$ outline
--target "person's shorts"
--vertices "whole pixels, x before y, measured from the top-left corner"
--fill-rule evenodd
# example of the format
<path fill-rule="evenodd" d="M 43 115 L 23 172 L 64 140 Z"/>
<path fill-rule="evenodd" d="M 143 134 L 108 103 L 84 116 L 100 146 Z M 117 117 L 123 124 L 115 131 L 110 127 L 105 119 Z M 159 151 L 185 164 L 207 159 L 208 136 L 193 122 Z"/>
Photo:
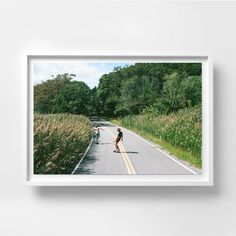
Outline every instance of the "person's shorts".
<path fill-rule="evenodd" d="M 120 138 L 116 138 L 116 145 L 120 140 Z"/>

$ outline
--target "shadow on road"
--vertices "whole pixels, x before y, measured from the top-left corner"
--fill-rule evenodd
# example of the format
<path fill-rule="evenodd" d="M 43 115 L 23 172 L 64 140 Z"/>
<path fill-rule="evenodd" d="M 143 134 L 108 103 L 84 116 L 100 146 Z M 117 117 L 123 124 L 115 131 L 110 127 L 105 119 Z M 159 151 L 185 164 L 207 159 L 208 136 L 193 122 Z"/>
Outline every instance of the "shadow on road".
<path fill-rule="evenodd" d="M 97 161 L 96 160 L 95 155 L 86 155 L 86 158 L 83 160 L 78 169 L 75 173 L 76 174 L 92 174 L 96 173 L 92 170 L 86 167 L 93 163 Z"/>
<path fill-rule="evenodd" d="M 100 121 L 102 122 L 97 121 L 95 122 L 93 122 L 93 126 L 97 125 L 99 127 L 116 127 L 116 126 L 107 122 L 104 122 Z"/>
<path fill-rule="evenodd" d="M 105 118 L 95 117 L 89 117 L 90 120 L 93 124 L 94 127 L 95 125 L 99 127 L 116 127 L 116 126 L 106 121 L 105 122 Z"/>
<path fill-rule="evenodd" d="M 75 173 L 76 174 L 93 174 L 96 172 L 92 170 L 89 167 L 88 169 L 89 164 L 92 164 L 97 161 L 96 154 L 96 150 L 95 150 L 97 145 L 95 139 L 93 135 L 93 139 L 92 144 L 88 152 L 81 163 L 79 167 Z"/>
<path fill-rule="evenodd" d="M 133 151 L 127 151 L 123 152 L 120 153 L 126 153 L 135 154 L 139 154 L 139 152 Z"/>

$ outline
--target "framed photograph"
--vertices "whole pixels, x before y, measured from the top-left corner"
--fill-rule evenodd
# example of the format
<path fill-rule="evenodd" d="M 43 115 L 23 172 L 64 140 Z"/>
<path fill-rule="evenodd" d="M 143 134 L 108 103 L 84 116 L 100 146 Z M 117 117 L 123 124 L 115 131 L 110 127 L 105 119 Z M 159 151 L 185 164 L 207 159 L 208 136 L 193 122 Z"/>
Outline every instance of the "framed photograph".
<path fill-rule="evenodd" d="M 73 53 L 27 53 L 26 59 L 27 97 L 27 153 L 25 173 L 26 184 L 44 186 L 66 185 L 75 186 L 213 186 L 213 69 L 211 57 L 207 54 L 185 53 L 187 54 L 175 53 L 171 54 L 155 53 Z"/>

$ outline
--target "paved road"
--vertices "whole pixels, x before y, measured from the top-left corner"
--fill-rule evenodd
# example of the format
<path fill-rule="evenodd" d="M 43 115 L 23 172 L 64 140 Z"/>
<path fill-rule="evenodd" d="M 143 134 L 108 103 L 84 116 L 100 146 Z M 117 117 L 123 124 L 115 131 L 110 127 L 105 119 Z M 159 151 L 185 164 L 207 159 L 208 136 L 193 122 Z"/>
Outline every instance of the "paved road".
<path fill-rule="evenodd" d="M 126 129 L 122 129 L 124 140 L 120 144 L 121 153 L 112 152 L 115 150 L 114 141 L 117 134 L 117 126 L 105 121 L 95 121 L 94 123 L 98 125 L 98 127 L 102 128 L 99 144 L 96 144 L 95 137 L 94 138 L 91 145 L 83 159 L 74 172 L 74 174 L 93 174 L 102 175 L 107 174 L 111 175 L 134 174 L 161 174 L 190 175 L 197 173 L 182 163 L 177 161 L 163 152 L 155 146 L 134 133 Z"/>

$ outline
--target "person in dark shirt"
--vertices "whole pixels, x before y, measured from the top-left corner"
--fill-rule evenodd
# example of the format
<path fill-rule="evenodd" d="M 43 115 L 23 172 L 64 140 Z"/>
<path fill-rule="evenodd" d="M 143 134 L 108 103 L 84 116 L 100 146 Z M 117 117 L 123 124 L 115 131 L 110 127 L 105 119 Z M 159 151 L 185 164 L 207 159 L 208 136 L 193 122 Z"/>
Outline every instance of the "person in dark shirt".
<path fill-rule="evenodd" d="M 119 140 L 123 141 L 123 134 L 120 128 L 117 128 L 118 134 L 114 142 L 115 142 L 115 146 L 116 148 L 115 152 L 120 152 L 120 147 L 119 149 L 118 143 L 121 141 Z"/>

